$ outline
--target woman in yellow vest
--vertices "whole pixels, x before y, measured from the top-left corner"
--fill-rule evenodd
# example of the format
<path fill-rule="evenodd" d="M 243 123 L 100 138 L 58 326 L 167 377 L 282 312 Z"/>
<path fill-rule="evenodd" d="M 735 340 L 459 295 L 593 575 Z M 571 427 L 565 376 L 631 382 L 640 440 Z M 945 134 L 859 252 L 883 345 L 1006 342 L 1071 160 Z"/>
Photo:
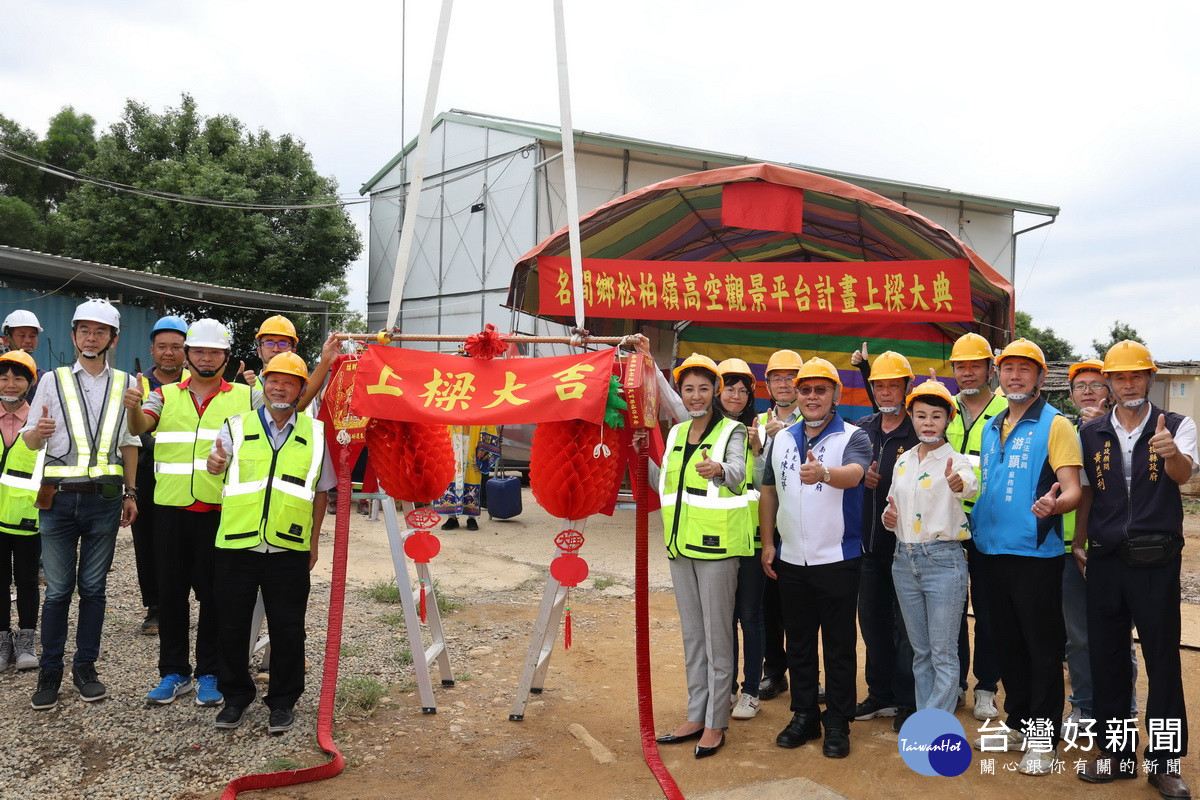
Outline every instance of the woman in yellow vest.
<path fill-rule="evenodd" d="M 272 656 L 268 691 L 263 701 L 270 710 L 267 731 L 278 735 L 293 728 L 294 706 L 304 688 L 305 615 L 310 585 L 309 572 L 317 561 L 317 544 L 327 504 L 327 491 L 337 483 L 325 444 L 323 423 L 295 410 L 308 381 L 307 367 L 298 355 L 286 352 L 273 357 L 263 372 L 265 407 L 229 418 L 214 444 L 206 464 L 208 472 L 216 476 L 227 472 L 222 498 L 222 514 L 216 538 L 216 577 L 214 588 L 218 614 L 220 660 L 217 684 L 226 704 L 213 723 L 220 729 L 238 728 L 257 693 L 249 672 L 248 646 L 256 597 L 261 592 L 271 635 Z"/>
<path fill-rule="evenodd" d="M 753 554 L 751 522 L 746 491 L 746 430 L 743 425 L 714 411 L 714 399 L 723 386 L 715 362 L 695 353 L 673 371 L 689 420 L 671 428 L 658 481 L 665 540 L 682 628 L 689 698 L 687 721 L 657 740 L 664 745 L 697 739 L 695 758 L 709 757 L 723 746 L 730 713 L 729 694 L 734 675 L 733 619 L 740 558 Z"/>
<path fill-rule="evenodd" d="M 40 543 L 38 535 L 38 511 L 34 506 L 41 480 L 45 449 L 31 450 L 18 433 L 28 420 L 29 406 L 25 399 L 30 387 L 36 383 L 36 366 L 32 357 L 23 350 L 14 350 L 0 356 L 0 434 L 2 438 L 2 453 L 0 457 L 0 673 L 14 664 L 19 671 L 38 667 L 34 646 L 40 596 L 38 582 Z M 18 629 L 14 633 L 11 628 L 11 586 L 14 582 L 16 587 Z"/>

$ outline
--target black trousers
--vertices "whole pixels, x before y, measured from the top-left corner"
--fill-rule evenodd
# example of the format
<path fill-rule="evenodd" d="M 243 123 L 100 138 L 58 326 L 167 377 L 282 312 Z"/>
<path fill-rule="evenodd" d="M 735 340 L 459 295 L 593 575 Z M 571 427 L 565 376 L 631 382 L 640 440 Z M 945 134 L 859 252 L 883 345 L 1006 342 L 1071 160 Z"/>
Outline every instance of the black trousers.
<path fill-rule="evenodd" d="M 991 604 L 994 640 L 1005 697 L 1006 724 L 1010 729 L 1021 730 L 1040 721 L 1043 728 L 1048 722 L 1053 746 L 1058 745 L 1065 697 L 1062 662 L 1065 633 L 1062 612 L 1062 581 L 1063 555 L 1044 558 L 1004 554 L 992 555 L 977 553 Z"/>
<path fill-rule="evenodd" d="M 913 667 L 914 656 L 897 598 L 892 576 L 894 549 L 885 552 L 867 553 L 862 556 L 858 606 L 859 625 L 866 650 L 865 676 L 869 695 L 888 703 L 915 710 L 916 706 Z"/>
<path fill-rule="evenodd" d="M 254 699 L 257 691 L 248 669 L 252 616 L 258 593 L 262 593 L 271 639 L 271 653 L 268 692 L 263 701 L 271 709 L 292 708 L 304 689 L 305 617 L 310 586 L 309 551 L 266 553 L 224 549 L 218 549 L 216 555 L 217 580 L 216 593 L 220 623 L 220 661 L 218 684 L 228 706 L 247 707 Z"/>
<path fill-rule="evenodd" d="M 972 664 L 976 690 L 998 691 L 999 672 L 992 631 L 992 618 L 989 599 L 973 538 L 962 542 L 967 555 L 969 579 L 970 605 L 974 613 L 974 661 L 972 662 L 971 639 L 967 622 L 966 603 L 960 627 L 959 639 L 960 689 L 968 689 L 968 669 Z"/>
<path fill-rule="evenodd" d="M 217 618 L 213 598 L 215 538 L 220 520 L 220 511 L 189 511 L 178 508 L 158 506 L 156 510 L 154 532 L 156 568 L 158 583 L 160 677 L 170 674 L 193 675 L 190 657 L 190 599 L 193 593 L 198 603 L 195 675 L 218 674 Z"/>
<path fill-rule="evenodd" d="M 826 686 L 826 709 L 821 716 L 826 729 L 847 729 L 855 714 L 857 673 L 857 633 L 856 618 L 861 558 L 812 566 L 797 566 L 777 559 L 774 565 L 778 578 L 786 640 L 786 651 L 791 684 L 791 711 L 816 715 L 819 710 L 817 695 L 819 673 L 817 643 L 819 632 L 823 650 Z"/>
<path fill-rule="evenodd" d="M 17 596 L 16 603 L 19 629 L 31 630 L 36 628 L 41 597 L 38 582 L 38 572 L 41 544 L 39 534 L 23 535 L 0 533 L 0 631 L 11 631 L 11 593 L 9 587 L 15 583 Z"/>
<path fill-rule="evenodd" d="M 139 513 L 130 527 L 134 549 L 137 578 L 143 607 L 150 608 L 158 605 L 158 586 L 154 543 L 155 515 L 152 504 L 154 484 L 154 475 L 151 463 L 150 468 L 143 468 L 140 464 L 137 474 L 137 485 L 139 489 L 140 507 L 148 510 L 152 513 Z"/>
<path fill-rule="evenodd" d="M 1132 688 L 1132 664 L 1128 654 L 1130 623 L 1137 626 L 1148 684 L 1146 727 L 1162 725 L 1169 731 L 1178 723 L 1177 736 L 1152 736 L 1145 753 L 1147 763 L 1155 764 L 1158 775 L 1169 771 L 1165 760 L 1181 758 L 1187 754 L 1188 730 L 1179 648 L 1181 635 L 1180 605 L 1181 595 L 1180 578 L 1181 556 L 1157 567 L 1130 567 L 1116 555 L 1088 559 L 1086 580 L 1088 637 L 1093 679 L 1093 707 L 1100 746 L 1113 753 L 1134 754 L 1137 745 L 1136 732 L 1112 748 L 1102 735 L 1111 721 L 1128 720 Z"/>

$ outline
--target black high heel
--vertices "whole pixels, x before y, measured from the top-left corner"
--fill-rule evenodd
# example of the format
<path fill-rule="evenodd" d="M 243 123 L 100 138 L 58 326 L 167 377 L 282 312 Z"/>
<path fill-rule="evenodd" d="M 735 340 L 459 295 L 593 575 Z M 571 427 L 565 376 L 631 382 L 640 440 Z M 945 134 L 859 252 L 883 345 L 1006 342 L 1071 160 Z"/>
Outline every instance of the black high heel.
<path fill-rule="evenodd" d="M 675 744 L 685 742 L 694 739 L 700 738 L 703 734 L 703 727 L 691 733 L 678 736 L 672 733 L 657 737 L 655 741 L 659 744 Z"/>
<path fill-rule="evenodd" d="M 724 746 L 726 739 L 725 733 L 722 732 L 721 741 L 716 745 L 711 747 L 707 747 L 696 745 L 693 756 L 697 759 L 705 758 L 713 755 Z"/>

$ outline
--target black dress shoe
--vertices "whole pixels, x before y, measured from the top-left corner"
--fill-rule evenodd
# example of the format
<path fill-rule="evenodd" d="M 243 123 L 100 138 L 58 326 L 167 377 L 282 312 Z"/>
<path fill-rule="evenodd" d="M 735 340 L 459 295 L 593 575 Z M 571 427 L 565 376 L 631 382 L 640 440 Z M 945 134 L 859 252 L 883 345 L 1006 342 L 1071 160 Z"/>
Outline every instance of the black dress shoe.
<path fill-rule="evenodd" d="M 1147 778 L 1150 785 L 1157 789 L 1162 796 L 1168 800 L 1190 800 L 1192 795 L 1188 786 L 1179 773 L 1150 773 Z"/>
<path fill-rule="evenodd" d="M 788 686 L 786 677 L 781 676 L 778 678 L 769 678 L 760 683 L 760 687 L 758 697 L 761 702 L 775 698 L 783 692 L 787 690 Z"/>
<path fill-rule="evenodd" d="M 717 745 L 710 747 L 696 746 L 694 752 L 694 756 L 696 759 L 700 759 L 708 757 L 716 753 L 725 743 L 725 736 L 723 732 L 721 738 Z"/>
<path fill-rule="evenodd" d="M 850 748 L 849 733 L 847 729 L 841 728 L 826 728 L 825 735 L 822 751 L 824 756 L 831 758 L 844 758 L 849 754 Z"/>
<path fill-rule="evenodd" d="M 457 516 L 450 516 L 441 526 L 441 530 L 454 530 L 460 527 Z"/>
<path fill-rule="evenodd" d="M 655 741 L 659 744 L 674 744 L 681 743 L 695 739 L 699 739 L 703 734 L 704 729 L 702 728 L 691 733 L 678 736 L 672 733 L 657 737 Z"/>
<path fill-rule="evenodd" d="M 781 747 L 790 748 L 798 747 L 810 740 L 817 738 L 821 733 L 821 724 L 819 718 L 810 714 L 802 712 L 796 712 L 786 728 L 777 735 L 776 744 Z"/>

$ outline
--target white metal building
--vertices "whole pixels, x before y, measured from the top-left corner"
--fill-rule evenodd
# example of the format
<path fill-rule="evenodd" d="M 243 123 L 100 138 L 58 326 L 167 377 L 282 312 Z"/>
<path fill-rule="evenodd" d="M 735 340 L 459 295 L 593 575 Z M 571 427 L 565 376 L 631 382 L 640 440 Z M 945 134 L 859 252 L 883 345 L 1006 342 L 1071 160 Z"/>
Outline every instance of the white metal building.
<path fill-rule="evenodd" d="M 454 110 L 439 115 L 434 122 L 400 320 L 404 333 L 469 334 L 490 321 L 503 331 L 535 333 L 561 332 L 560 328 L 503 308 L 514 263 L 537 243 L 566 224 L 560 129 L 554 126 Z M 1012 283 L 1018 235 L 1053 222 L 1060 210 L 1054 206 L 1007 200 L 788 163 L 783 165 L 829 176 L 869 189 L 914 210 L 959 237 Z M 628 192 L 671 177 L 726 166 L 760 163 L 764 160 L 606 134 L 575 131 L 580 214 Z M 392 324 L 386 317 L 415 139 L 360 188 L 370 199 L 368 326 L 374 331 Z"/>

